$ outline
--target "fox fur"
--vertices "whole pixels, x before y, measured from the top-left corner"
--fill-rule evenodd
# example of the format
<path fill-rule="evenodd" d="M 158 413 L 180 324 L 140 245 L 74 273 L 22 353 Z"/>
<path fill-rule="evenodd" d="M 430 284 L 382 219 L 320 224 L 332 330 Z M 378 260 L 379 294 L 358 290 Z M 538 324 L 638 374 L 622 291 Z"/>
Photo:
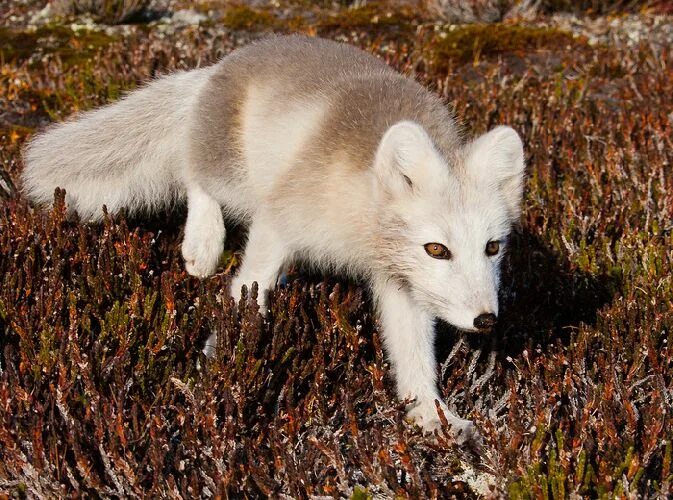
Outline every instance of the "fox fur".
<path fill-rule="evenodd" d="M 411 399 L 408 416 L 429 431 L 440 425 L 435 399 L 461 441 L 475 435 L 473 424 L 452 414 L 439 396 L 433 347 L 436 317 L 469 332 L 483 325 L 477 319 L 486 317 L 490 327 L 497 314 L 500 260 L 513 224 L 519 219 L 524 175 L 524 153 L 521 139 L 512 128 L 501 126 L 473 140 L 465 142 L 453 117 L 440 98 L 370 54 L 350 46 L 313 37 L 273 37 L 236 50 L 213 66 L 164 76 L 112 104 L 51 127 L 30 142 L 25 152 L 24 190 L 33 201 L 48 205 L 57 186 L 65 189 L 68 207 L 86 220 L 101 220 L 103 204 L 113 213 L 121 209 L 139 213 L 165 208 L 176 202 L 186 202 L 188 209 L 182 251 L 188 273 L 201 277 L 216 273 L 225 238 L 224 220 L 231 219 L 249 226 L 243 262 L 231 285 L 231 294 L 239 298 L 242 286 L 257 282 L 261 291 L 273 288 L 284 266 L 299 259 L 327 272 L 350 274 L 369 284 L 377 308 L 382 335 L 400 399 Z M 446 251 L 439 259 L 429 253 L 427 244 Z M 215 341 L 210 338 L 204 351 L 211 354 Z M 266 311 L 265 295 L 260 293 L 262 311 Z M 494 241 L 500 249 L 493 255 Z"/>

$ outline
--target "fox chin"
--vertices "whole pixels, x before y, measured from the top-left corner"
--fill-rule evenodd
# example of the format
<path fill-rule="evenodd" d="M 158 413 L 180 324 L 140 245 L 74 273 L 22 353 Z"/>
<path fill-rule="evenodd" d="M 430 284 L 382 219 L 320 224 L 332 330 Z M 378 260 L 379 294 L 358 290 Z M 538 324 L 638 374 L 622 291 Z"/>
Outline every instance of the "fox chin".
<path fill-rule="evenodd" d="M 231 284 L 231 294 L 238 299 L 242 286 L 257 282 L 260 290 L 273 289 L 283 268 L 298 257 L 325 271 L 337 271 L 362 279 L 371 289 L 386 350 L 396 382 L 398 398 L 414 400 L 408 407 L 408 417 L 430 432 L 441 425 L 436 400 L 460 442 L 477 437 L 473 424 L 452 414 L 438 393 L 434 342 L 436 317 L 466 331 L 487 332 L 496 324 L 501 259 L 513 224 L 520 218 L 524 173 L 524 153 L 521 139 L 513 129 L 502 125 L 475 139 L 465 141 L 454 118 L 440 98 L 370 54 L 345 44 L 301 36 L 276 36 L 239 49 L 211 66 L 161 77 L 112 104 L 54 125 L 31 140 L 24 153 L 23 190 L 35 203 L 50 204 L 56 186 L 65 189 L 68 208 L 88 220 L 101 220 L 105 204 L 109 211 L 151 212 L 185 201 L 188 208 L 182 251 L 187 272 L 203 278 L 216 272 L 224 245 L 226 219 L 247 225 L 249 233 L 241 266 Z M 215 341 L 211 336 L 203 352 L 213 354 Z M 261 311 L 266 311 L 266 296 L 260 292 Z"/>

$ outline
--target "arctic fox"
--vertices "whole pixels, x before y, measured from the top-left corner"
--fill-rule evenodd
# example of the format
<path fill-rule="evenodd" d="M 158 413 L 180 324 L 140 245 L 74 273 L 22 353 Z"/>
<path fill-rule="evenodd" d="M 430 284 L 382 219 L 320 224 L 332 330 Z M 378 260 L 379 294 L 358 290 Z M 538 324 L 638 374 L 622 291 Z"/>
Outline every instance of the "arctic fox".
<path fill-rule="evenodd" d="M 231 293 L 239 298 L 242 285 L 257 282 L 261 291 L 273 288 L 283 267 L 298 258 L 324 270 L 347 273 L 368 282 L 375 302 L 385 347 L 400 399 L 412 399 L 407 416 L 429 431 L 440 427 L 436 400 L 461 441 L 475 433 L 472 423 L 452 415 L 439 395 L 433 346 L 436 317 L 466 331 L 489 331 L 498 315 L 499 265 L 513 223 L 519 219 L 524 171 L 523 143 L 512 128 L 500 126 L 473 141 L 463 142 L 454 118 L 441 99 L 370 54 L 345 44 L 301 36 L 278 36 L 238 49 L 213 66 L 162 77 L 118 102 L 54 126 L 32 140 L 25 153 L 24 190 L 35 202 L 50 203 L 56 186 L 65 188 L 67 205 L 85 219 L 100 220 L 104 204 L 109 210 L 150 211 L 185 200 L 188 208 L 182 251 L 188 273 L 202 278 L 216 272 L 225 237 L 225 217 L 248 225 L 249 232 L 242 264 L 231 285 Z M 205 350 L 210 353 L 215 340 L 210 338 Z M 261 309 L 266 310 L 265 296 L 260 293 Z"/>

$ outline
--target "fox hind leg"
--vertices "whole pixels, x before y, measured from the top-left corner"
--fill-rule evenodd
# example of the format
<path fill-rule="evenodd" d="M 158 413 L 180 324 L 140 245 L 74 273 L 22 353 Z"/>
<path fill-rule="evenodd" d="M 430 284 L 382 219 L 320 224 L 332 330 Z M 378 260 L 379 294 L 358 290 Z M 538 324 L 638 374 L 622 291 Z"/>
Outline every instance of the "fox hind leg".
<path fill-rule="evenodd" d="M 241 289 L 243 285 L 251 286 L 255 282 L 259 285 L 258 302 L 260 306 L 260 312 L 264 315 L 267 309 L 267 294 L 275 285 L 283 266 L 289 257 L 290 253 L 287 245 L 283 239 L 278 233 L 276 227 L 261 214 L 256 214 L 249 229 L 248 238 L 244 253 L 242 264 L 231 286 L 231 295 L 238 300 L 241 295 Z"/>
<path fill-rule="evenodd" d="M 267 308 L 267 292 L 274 287 L 284 265 L 290 256 L 289 248 L 277 232 L 273 224 L 259 216 L 255 216 L 249 229 L 248 238 L 241 267 L 232 282 L 230 292 L 234 300 L 240 300 L 243 285 L 250 287 L 255 281 L 258 285 L 258 302 L 261 314 L 266 316 Z M 213 332 L 206 341 L 202 352 L 208 357 L 213 357 L 217 342 L 217 332 Z"/>
<path fill-rule="evenodd" d="M 191 276 L 204 277 L 214 274 L 219 263 L 223 250 L 225 235 L 225 228 L 221 208 L 218 202 L 207 194 L 200 186 L 194 185 L 189 188 L 187 194 L 188 211 L 184 239 L 182 245 L 182 253 L 187 271 Z"/>

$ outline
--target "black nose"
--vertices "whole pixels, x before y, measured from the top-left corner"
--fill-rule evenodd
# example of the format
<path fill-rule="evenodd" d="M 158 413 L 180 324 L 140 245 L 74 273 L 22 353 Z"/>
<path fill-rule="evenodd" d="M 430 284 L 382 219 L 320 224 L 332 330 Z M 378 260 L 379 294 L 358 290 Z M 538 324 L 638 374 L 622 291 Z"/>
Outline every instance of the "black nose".
<path fill-rule="evenodd" d="M 474 319 L 474 325 L 477 329 L 482 330 L 488 330 L 494 327 L 498 318 L 494 314 L 490 313 L 485 313 L 480 315 Z"/>

